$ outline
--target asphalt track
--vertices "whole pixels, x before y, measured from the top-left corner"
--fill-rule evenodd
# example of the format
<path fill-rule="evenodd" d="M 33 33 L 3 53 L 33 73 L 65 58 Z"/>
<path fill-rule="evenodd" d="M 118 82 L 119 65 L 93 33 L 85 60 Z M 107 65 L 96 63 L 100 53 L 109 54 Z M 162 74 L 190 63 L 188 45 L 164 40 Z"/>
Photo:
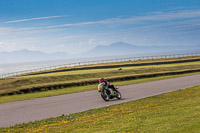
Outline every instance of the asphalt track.
<path fill-rule="evenodd" d="M 188 76 L 156 81 L 143 83 L 131 85 L 123 86 L 119 87 L 123 98 L 120 100 L 112 100 L 108 102 L 103 101 L 100 95 L 97 90 L 77 93 L 49 97 L 30 100 L 0 104 L 0 127 L 5 127 L 10 126 L 21 123 L 25 123 L 31 121 L 41 120 L 46 118 L 55 117 L 59 116 L 63 114 L 65 115 L 78 112 L 85 111 L 91 109 L 103 107 L 130 101 L 139 99 L 152 96 L 173 91 L 190 87 L 200 85 L 200 74 L 196 75 Z"/>

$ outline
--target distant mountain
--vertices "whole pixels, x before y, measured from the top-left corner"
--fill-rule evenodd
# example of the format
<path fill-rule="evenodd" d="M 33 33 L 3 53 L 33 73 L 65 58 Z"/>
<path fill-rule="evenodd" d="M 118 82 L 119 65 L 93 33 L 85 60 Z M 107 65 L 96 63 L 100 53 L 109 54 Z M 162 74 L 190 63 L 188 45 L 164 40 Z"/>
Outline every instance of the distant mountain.
<path fill-rule="evenodd" d="M 0 62 L 1 64 L 10 63 L 28 62 L 39 61 L 50 60 L 65 59 L 69 57 L 69 55 L 67 53 L 61 52 L 54 53 L 48 54 L 38 51 L 32 51 L 24 49 L 24 50 L 15 51 L 11 52 L 0 52 Z"/>
<path fill-rule="evenodd" d="M 195 52 L 199 52 L 200 50 L 200 45 L 194 46 L 139 46 L 126 43 L 122 42 L 117 42 L 106 46 L 102 45 L 100 45 L 87 52 L 80 54 L 71 56 L 64 52 L 60 52 L 48 54 L 38 51 L 32 51 L 24 49 L 24 50 L 9 52 L 0 52 L 0 64 L 13 63 L 27 62 L 40 61 L 59 60 L 61 59 L 78 58 L 95 57 L 112 56 L 119 56 L 124 55 L 122 56 L 130 55 L 134 56 L 141 55 L 146 55 L 172 53 L 179 53 L 183 52 L 186 53 L 186 52 L 190 53 Z"/>
<path fill-rule="evenodd" d="M 95 57 L 103 56 L 107 56 L 122 55 L 137 54 L 141 54 L 145 53 L 145 54 L 149 53 L 153 53 L 172 52 L 178 52 L 185 51 L 183 52 L 194 50 L 200 50 L 200 46 L 192 46 L 194 47 L 188 46 L 153 46 L 138 46 L 122 42 L 117 42 L 106 46 L 102 45 L 96 47 L 89 51 L 80 55 L 83 57 L 92 57 L 97 56 Z"/>
<path fill-rule="evenodd" d="M 87 52 L 82 54 L 84 56 L 107 56 L 116 55 L 120 55 L 124 54 L 124 52 L 128 53 L 132 53 L 133 51 L 131 50 L 136 49 L 134 50 L 138 49 L 138 46 L 133 45 L 126 43 L 120 42 L 116 42 L 118 43 L 114 43 L 107 46 L 101 45 L 98 46 Z"/>

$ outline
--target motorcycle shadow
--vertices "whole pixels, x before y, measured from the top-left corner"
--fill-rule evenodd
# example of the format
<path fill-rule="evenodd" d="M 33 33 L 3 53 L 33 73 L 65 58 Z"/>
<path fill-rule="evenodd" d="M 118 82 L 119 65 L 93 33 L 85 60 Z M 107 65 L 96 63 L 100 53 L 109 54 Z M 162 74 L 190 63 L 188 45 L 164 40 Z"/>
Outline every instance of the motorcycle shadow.
<path fill-rule="evenodd" d="M 114 102 L 119 101 L 126 100 L 126 98 L 116 99 L 118 98 L 112 98 L 114 99 L 110 99 L 110 100 L 106 102 Z M 104 102 L 105 102 L 105 101 L 104 100 Z"/>

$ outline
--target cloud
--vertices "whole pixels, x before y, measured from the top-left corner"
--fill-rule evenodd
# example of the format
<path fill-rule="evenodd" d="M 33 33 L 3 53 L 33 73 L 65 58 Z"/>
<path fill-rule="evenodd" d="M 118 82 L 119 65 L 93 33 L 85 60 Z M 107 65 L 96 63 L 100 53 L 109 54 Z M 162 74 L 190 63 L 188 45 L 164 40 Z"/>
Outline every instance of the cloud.
<path fill-rule="evenodd" d="M 63 15 L 59 16 L 53 16 L 41 17 L 31 18 L 27 19 L 23 19 L 10 21 L 4 22 L 7 23 L 14 23 L 28 21 L 37 20 L 46 19 L 57 18 L 69 16 L 70 15 Z"/>
<path fill-rule="evenodd" d="M 93 38 L 90 38 L 88 41 L 89 46 L 92 46 L 97 44 L 97 40 Z"/>
<path fill-rule="evenodd" d="M 2 49 L 8 46 L 6 45 L 8 44 L 3 43 L 5 42 L 0 42 L 0 49 Z"/>
<path fill-rule="evenodd" d="M 64 31 L 63 27 L 72 27 L 88 25 L 102 24 L 103 25 L 110 25 L 114 26 L 130 24 L 135 24 L 139 25 L 142 23 L 152 21 L 157 22 L 155 21 L 169 23 L 174 21 L 174 23 L 176 23 L 175 20 L 183 21 L 186 20 L 191 20 L 196 18 L 200 18 L 200 10 L 180 10 L 182 11 L 164 12 L 156 12 L 146 15 L 142 16 L 138 16 L 127 18 L 113 18 L 102 20 L 96 21 L 92 21 L 76 23 L 57 25 L 42 27 L 35 27 L 15 28 L 10 28 L 10 27 L 2 29 L 0 26 L 0 34 L 4 34 L 9 33 L 14 34 L 12 33 L 20 34 L 24 33 L 25 34 L 30 33 L 30 34 L 34 33 L 45 32 L 49 32 L 49 30 L 47 29 L 61 28 L 61 26 Z M 58 16 L 40 17 L 36 18 L 26 19 L 11 21 L 5 22 L 8 23 L 12 23 L 16 22 L 29 21 L 39 19 L 47 19 L 49 18 L 64 17 L 68 15 L 64 15 L 62 16 Z M 68 36 L 70 37 L 66 37 L 66 39 L 74 38 L 74 36 Z M 149 26 L 150 26 L 148 23 L 146 24 Z"/>
<path fill-rule="evenodd" d="M 114 24 L 112 23 L 120 24 L 135 23 L 137 24 L 139 22 L 158 21 L 167 21 L 176 20 L 187 19 L 196 18 L 200 17 L 200 10 L 180 10 L 182 11 L 166 12 L 155 12 L 149 15 L 143 16 L 139 16 L 128 18 L 114 18 L 102 20 L 96 21 L 80 22 L 81 23 L 66 24 L 51 26 L 45 27 L 48 28 L 55 28 L 64 27 L 81 26 L 86 25 L 103 24 Z"/>
<path fill-rule="evenodd" d="M 115 21 L 119 20 L 119 18 L 113 18 L 104 20 L 97 21 L 93 21 L 83 22 L 71 24 L 65 24 L 61 25 L 49 26 L 45 28 L 55 28 L 64 27 L 79 26 L 87 25 L 100 24 L 108 24 L 113 22 L 117 22 Z"/>
<path fill-rule="evenodd" d="M 162 37 L 159 42 L 163 43 L 163 40 L 168 41 L 164 38 L 172 37 L 177 38 L 184 32 L 190 32 L 194 33 L 194 30 L 200 32 L 200 10 L 178 10 L 180 11 L 160 12 L 156 12 L 145 15 L 126 18 L 123 17 L 119 18 L 115 18 L 107 19 L 96 21 L 90 21 L 57 25 L 41 27 L 26 27 L 22 28 L 10 27 L 0 27 L 0 37 L 4 42 L 0 42 L 0 51 L 9 51 L 24 48 L 28 49 L 34 46 L 34 50 L 41 49 L 48 52 L 59 51 L 66 49 L 67 52 L 71 54 L 76 52 L 79 53 L 82 51 L 86 51 L 90 48 L 100 44 L 104 44 L 106 45 L 115 41 L 122 41 L 122 40 L 136 44 L 141 44 L 146 45 L 146 39 L 148 39 L 148 43 L 152 44 L 159 41 L 158 35 Z M 78 33 L 79 35 L 74 34 L 70 34 L 74 27 L 83 26 L 87 25 L 98 25 L 118 26 L 123 25 L 123 28 L 115 28 L 114 30 L 110 30 L 106 27 L 107 29 L 103 32 L 94 32 L 93 34 L 89 34 L 86 32 L 83 34 Z M 25 40 L 23 35 L 41 33 L 45 33 L 58 32 L 63 30 L 69 30 L 69 32 L 65 32 L 68 34 L 61 34 L 61 37 L 59 37 L 60 34 L 55 37 L 49 37 L 41 36 L 44 34 L 38 34 L 40 38 L 35 38 L 31 37 Z M 22 40 L 13 40 L 17 38 L 22 38 Z M 127 29 L 125 26 L 131 24 Z M 197 38 L 193 37 L 193 40 L 198 40 Z M 199 34 L 190 34 L 193 36 Z M 170 39 L 174 41 L 179 39 Z M 155 23 L 147 23 L 149 22 L 157 22 Z M 73 28 L 67 28 L 71 26 Z M 6 36 L 10 34 L 12 36 Z M 23 36 L 15 36 L 17 35 L 21 35 Z M 6 41 L 7 37 L 9 39 Z M 80 50 L 75 50 L 78 48 Z"/>
<path fill-rule="evenodd" d="M 45 29 L 34 27 L 19 28 L 9 27 L 0 27 L 0 35 L 24 35 L 31 34 L 42 33 L 57 32 L 66 30 L 68 30 L 64 28 L 60 29 Z"/>
<path fill-rule="evenodd" d="M 65 36 L 62 38 L 66 39 L 70 39 L 82 37 L 80 36 Z"/>
<path fill-rule="evenodd" d="M 8 41 L 2 41 L 4 42 L 0 42 L 0 52 L 5 51 L 12 51 L 18 49 L 17 44 L 16 46 L 16 42 Z"/>

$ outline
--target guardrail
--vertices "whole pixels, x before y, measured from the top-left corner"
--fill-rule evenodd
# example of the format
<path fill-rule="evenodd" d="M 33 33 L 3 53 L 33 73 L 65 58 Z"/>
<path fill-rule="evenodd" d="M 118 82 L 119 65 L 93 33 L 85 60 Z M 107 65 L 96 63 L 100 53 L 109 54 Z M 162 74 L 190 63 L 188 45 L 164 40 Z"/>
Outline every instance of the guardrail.
<path fill-rule="evenodd" d="M 45 67 L 34 69 L 21 71 L 8 73 L 0 75 L 0 79 L 5 79 L 3 78 L 14 76 L 30 73 L 42 71 L 47 71 L 59 68 L 66 67 L 70 67 L 84 65 L 94 64 L 107 63 L 117 62 L 128 61 L 144 60 L 149 59 L 161 59 L 174 58 L 187 57 L 200 56 L 200 53 L 187 53 L 183 54 L 176 54 L 166 55 L 150 56 L 135 57 L 121 58 L 115 59 L 101 60 L 89 61 L 81 62 L 66 64 L 59 65 L 53 66 Z"/>

